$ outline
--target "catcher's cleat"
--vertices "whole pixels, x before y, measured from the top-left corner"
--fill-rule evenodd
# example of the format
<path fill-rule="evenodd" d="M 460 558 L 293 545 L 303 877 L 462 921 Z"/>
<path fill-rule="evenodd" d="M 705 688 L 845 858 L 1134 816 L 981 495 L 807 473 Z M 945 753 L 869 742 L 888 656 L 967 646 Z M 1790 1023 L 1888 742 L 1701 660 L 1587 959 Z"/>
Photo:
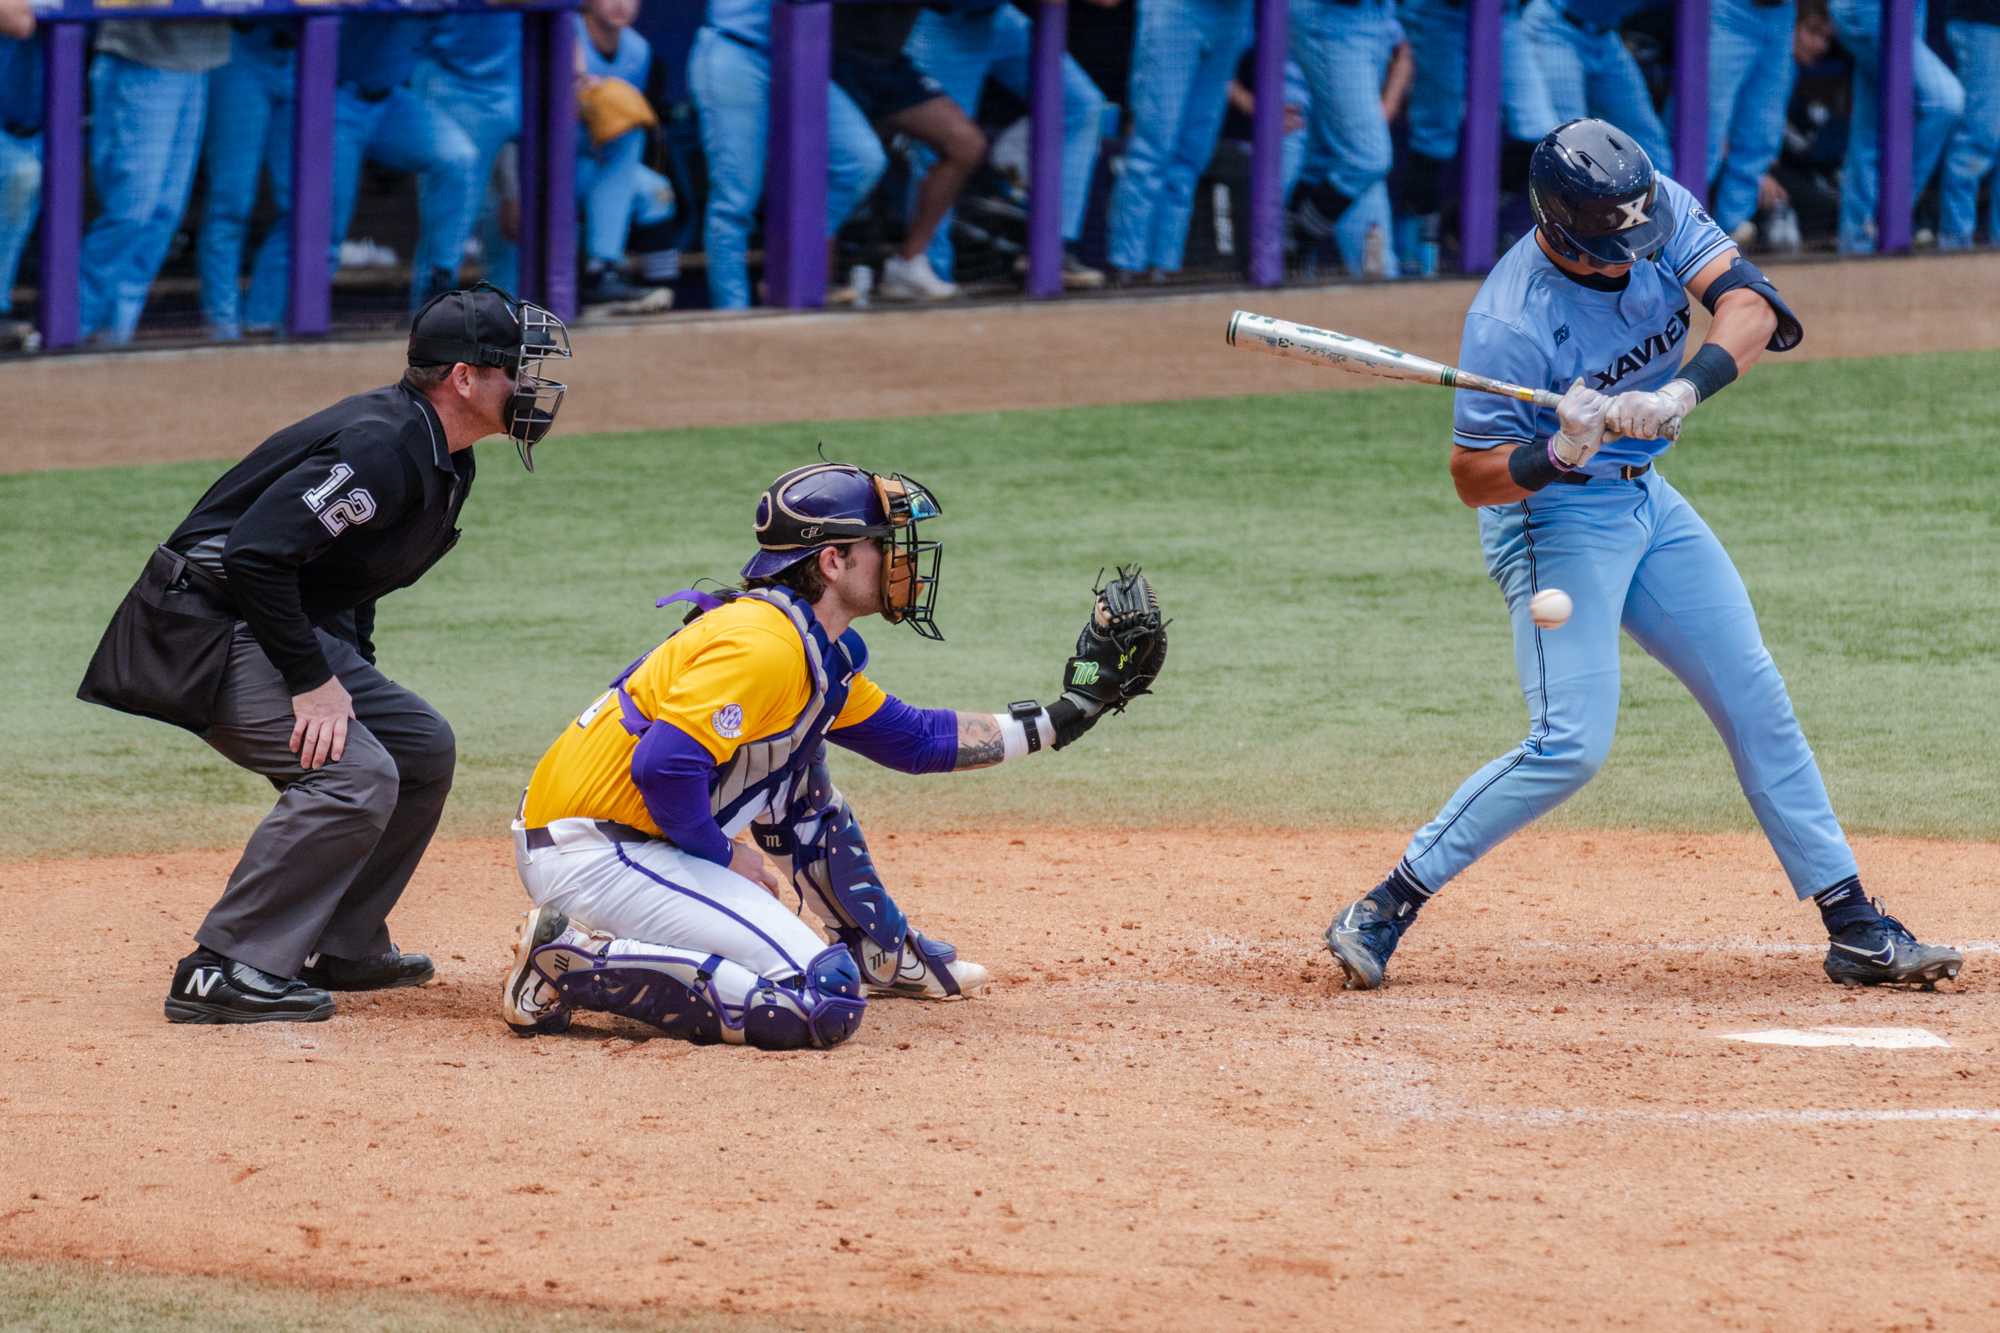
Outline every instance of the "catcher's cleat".
<path fill-rule="evenodd" d="M 1913 985 L 1932 991 L 1939 980 L 1956 979 L 1963 963 L 1962 952 L 1948 947 L 1922 945 L 1897 919 L 1883 914 L 1874 920 L 1853 925 L 1831 939 L 1823 967 L 1829 979 L 1840 985 Z"/>
<path fill-rule="evenodd" d="M 955 948 L 947 942 L 932 939 L 910 929 L 899 949 L 893 954 L 876 944 L 858 929 L 841 929 L 835 933 L 854 955 L 870 995 L 928 999 L 943 999 L 976 993 L 989 979 L 988 970 L 980 964 L 958 960 Z"/>
<path fill-rule="evenodd" d="M 309 985 L 332 991 L 359 991 L 423 985 L 435 976 L 435 969 L 429 957 L 423 954 L 405 954 L 393 948 L 384 953 L 353 960 L 315 953 L 308 957 L 299 974 L 299 979 Z"/>
<path fill-rule="evenodd" d="M 563 1033 L 570 1026 L 571 1009 L 561 998 L 557 985 L 533 963 L 534 951 L 560 938 L 568 927 L 567 915 L 540 905 L 524 913 L 514 949 L 514 964 L 503 980 L 500 997 L 502 1018 L 517 1036 Z"/>
<path fill-rule="evenodd" d="M 1360 898 L 1332 921 L 1324 935 L 1327 947 L 1345 974 L 1344 989 L 1364 990 L 1380 988 L 1384 984 L 1386 965 L 1415 916 L 1415 909 L 1376 890 Z"/>
<path fill-rule="evenodd" d="M 331 1018 L 336 1008 L 331 994 L 295 979 L 276 976 L 203 947 L 179 961 L 164 1008 L 166 1018 L 173 1023 L 224 1024 L 276 1021 L 316 1022 Z"/>

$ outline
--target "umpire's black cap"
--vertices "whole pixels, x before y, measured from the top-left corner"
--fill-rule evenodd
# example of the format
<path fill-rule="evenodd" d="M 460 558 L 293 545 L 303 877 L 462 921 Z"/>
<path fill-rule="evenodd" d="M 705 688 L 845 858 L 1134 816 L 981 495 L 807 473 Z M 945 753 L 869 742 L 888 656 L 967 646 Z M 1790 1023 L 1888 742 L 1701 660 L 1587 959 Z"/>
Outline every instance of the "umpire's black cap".
<path fill-rule="evenodd" d="M 448 365 L 461 362 L 471 365 L 516 369 L 523 355 L 523 328 L 516 302 L 499 288 L 483 282 L 476 288 L 443 292 L 424 304 L 413 320 L 408 349 L 408 363 L 412 366 Z"/>

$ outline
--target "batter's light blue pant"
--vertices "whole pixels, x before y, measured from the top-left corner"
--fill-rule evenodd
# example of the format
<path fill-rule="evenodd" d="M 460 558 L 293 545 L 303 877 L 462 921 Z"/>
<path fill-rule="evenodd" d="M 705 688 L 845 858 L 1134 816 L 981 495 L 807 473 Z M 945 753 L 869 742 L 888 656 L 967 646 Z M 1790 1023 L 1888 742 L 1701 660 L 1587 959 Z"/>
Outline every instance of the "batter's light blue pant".
<path fill-rule="evenodd" d="M 1307 149 L 1303 177 L 1308 186 L 1324 183 L 1351 199 L 1358 199 L 1386 176 L 1392 164 L 1392 144 L 1381 106 L 1381 86 L 1400 31 L 1387 0 L 1361 0 L 1349 6 L 1333 0 L 1293 0 L 1288 52 L 1305 73 L 1310 95 Z"/>
<path fill-rule="evenodd" d="M 585 220 L 585 255 L 588 262 L 618 265 L 625 259 L 630 226 L 661 223 L 673 217 L 673 193 L 665 178 L 642 163 L 648 130 L 637 128 L 590 152 L 580 147 L 576 165 L 576 189 Z"/>
<path fill-rule="evenodd" d="M 234 34 L 229 62 L 209 73 L 209 109 L 203 149 L 206 199 L 197 239 L 197 261 L 203 313 L 212 337 L 227 340 L 240 336 L 242 319 L 239 285 L 249 221 L 257 201 L 260 174 L 269 163 L 274 181 L 280 177 L 276 159 L 290 155 L 293 136 L 295 52 L 275 46 L 271 37 L 291 24 L 258 24 Z M 285 300 L 288 276 L 274 232 L 260 245 L 252 268 L 249 304 L 252 323 L 274 324 Z"/>
<path fill-rule="evenodd" d="M 695 38 L 688 69 L 690 89 L 699 112 L 701 136 L 708 167 L 709 194 L 704 223 L 704 244 L 712 305 L 718 309 L 746 308 L 750 303 L 747 255 L 749 234 L 763 193 L 770 96 L 768 55 L 703 26 Z M 829 173 L 827 195 L 829 237 L 874 187 L 886 165 L 886 153 L 868 120 L 844 91 L 830 84 L 828 116 Z"/>
<path fill-rule="evenodd" d="M 11 295 L 21 257 L 38 216 L 41 175 L 41 135 L 18 137 L 0 130 L 0 315 L 11 314 Z"/>
<path fill-rule="evenodd" d="M 1403 0 L 1399 10 L 1402 26 L 1410 41 L 1417 71 L 1408 102 L 1409 147 L 1412 152 L 1443 161 L 1455 157 L 1464 113 L 1466 69 L 1466 8 L 1439 0 Z M 1537 142 L 1559 123 L 1547 86 L 1512 4 L 1503 3 L 1501 32 L 1503 121 L 1509 138 Z"/>
<path fill-rule="evenodd" d="M 1712 214 L 1726 233 L 1755 216 L 1759 180 L 1777 158 L 1782 146 L 1786 110 L 1796 74 L 1792 46 L 1796 15 L 1795 1 L 1761 7 L 1750 0 L 1711 0 L 1708 143 L 1705 176 L 1716 184 Z"/>
<path fill-rule="evenodd" d="M 435 64 L 422 63 L 411 84 L 418 98 L 430 107 L 434 115 L 454 122 L 473 148 L 471 219 L 456 251 L 448 251 L 449 237 L 440 229 L 427 230 L 420 238 L 415 264 L 419 276 L 435 268 L 457 272 L 463 256 L 463 240 L 475 226 L 480 234 L 485 275 L 504 289 L 512 292 L 519 265 L 516 246 L 499 231 L 496 193 L 489 189 L 495 163 L 503 147 L 520 135 L 522 115 L 517 79 L 500 87 L 465 81 Z M 450 193 L 458 186 L 453 172 L 435 172 L 424 175 L 419 182 L 420 216 L 447 216 L 455 203 Z"/>
<path fill-rule="evenodd" d="M 1026 101 L 1029 92 L 1032 20 L 1008 3 L 992 9 L 975 13 L 926 11 L 917 19 L 904 52 L 971 116 L 976 114 L 982 84 L 989 76 Z M 1073 58 L 1065 55 L 1062 62 L 1064 123 L 1061 168 L 1061 236 L 1067 244 L 1081 236 L 1093 172 L 1101 140 L 1102 93 Z M 951 216 L 948 212 L 926 253 L 934 271 L 949 281 L 954 271 L 954 249 L 950 238 Z M 911 154 L 912 180 L 921 180 L 936 158 L 928 146 L 914 145 Z M 1143 14 L 1154 0 L 1141 0 L 1143 25 Z"/>
<path fill-rule="evenodd" d="M 1587 115 L 1603 119 L 1634 136 L 1659 171 L 1673 173 L 1671 148 L 1664 125 L 1654 107 L 1643 74 L 1617 32 L 1590 33 L 1570 22 L 1551 0 L 1530 0 L 1521 18 L 1522 30 L 1543 73 L 1558 124 Z"/>
<path fill-rule="evenodd" d="M 1656 471 L 1636 480 L 1550 486 L 1517 504 L 1480 509 L 1479 524 L 1489 574 L 1500 585 L 1512 618 L 1517 672 L 1529 713 L 1529 734 L 1520 746 L 1477 771 L 1408 845 L 1403 860 L 1424 887 L 1437 890 L 1497 844 L 1580 789 L 1598 771 L 1611 747 L 1620 700 L 1619 632 L 1621 628 L 1689 688 L 1722 737 L 1749 802 L 1799 898 L 1807 897 L 1858 872 L 1782 680 L 1762 640 L 1748 594 L 1728 554 L 1690 504 Z M 1558 630 L 1539 631 L 1528 614 L 1529 599 L 1541 588 L 1563 588 L 1575 602 L 1571 620 Z"/>
<path fill-rule="evenodd" d="M 1879 191 L 1879 126 L 1880 4 L 1873 0 L 1833 0 L 1829 9 L 1837 35 L 1854 59 L 1848 147 L 1842 171 L 1838 246 L 1843 253 L 1862 253 L 1874 250 L 1874 223 Z M 1915 15 L 1914 73 L 1915 119 L 1913 128 L 1912 181 L 1913 198 L 1922 194 L 1964 109 L 1964 93 L 1959 81 L 1924 41 L 1927 5 L 1918 0 Z"/>
<path fill-rule="evenodd" d="M 454 272 L 473 218 L 476 152 L 471 140 L 453 122 L 406 86 L 379 102 L 367 102 L 345 83 L 335 90 L 329 271 L 338 271 L 340 246 L 352 221 L 364 157 L 395 170 L 419 174 L 420 230 L 415 257 L 450 253 Z M 272 168 L 274 194 L 282 210 L 265 245 L 275 247 L 281 271 L 289 265 L 292 170 L 289 151 Z M 267 322 L 253 290 L 253 303 L 245 322 L 258 326 Z M 424 269 L 413 269 L 413 289 L 422 287 Z M 269 324 L 283 319 L 282 302 Z"/>
<path fill-rule="evenodd" d="M 90 70 L 93 109 L 89 150 L 92 178 L 102 207 L 81 241 L 80 321 L 83 335 L 122 345 L 133 337 L 152 284 L 186 208 L 196 168 L 207 97 L 207 74 L 158 70 L 108 52 L 97 53 Z"/>
<path fill-rule="evenodd" d="M 1108 262 L 1129 273 L 1155 268 L 1172 273 L 1181 269 L 1197 181 L 1212 159 L 1226 108 L 1227 88 L 1248 37 L 1252 10 L 1247 0 L 1138 0 L 1138 20 L 1131 61 L 1127 135 L 1122 167 L 1109 201 Z"/>
<path fill-rule="evenodd" d="M 1968 248 L 1974 240 L 1978 194 L 1982 182 L 1992 173 L 2000 148 L 2000 24 L 1954 19 L 1947 24 L 1947 36 L 1952 46 L 1965 95 L 1964 113 L 1945 153 L 1941 195 L 1940 247 L 1954 249 Z M 1988 244 L 2000 244 L 2000 180 L 1996 180 L 1989 206 L 1986 229 Z"/>

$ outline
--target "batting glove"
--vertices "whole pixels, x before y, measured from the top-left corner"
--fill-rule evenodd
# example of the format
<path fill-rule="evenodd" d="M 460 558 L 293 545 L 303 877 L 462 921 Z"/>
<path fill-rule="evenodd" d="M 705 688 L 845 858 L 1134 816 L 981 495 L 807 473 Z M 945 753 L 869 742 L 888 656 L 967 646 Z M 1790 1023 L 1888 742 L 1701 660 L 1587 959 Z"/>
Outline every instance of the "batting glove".
<path fill-rule="evenodd" d="M 1697 404 L 1698 396 L 1694 386 L 1686 380 L 1676 379 L 1657 392 L 1637 391 L 1622 393 L 1612 400 L 1604 425 L 1607 433 L 1638 439 L 1672 438 L 1677 436 L 1683 419 Z"/>
<path fill-rule="evenodd" d="M 1615 400 L 1585 386 L 1579 377 L 1564 395 L 1557 408 L 1560 431 L 1548 441 L 1550 454 L 1559 467 L 1573 471 L 1587 463 L 1600 446 L 1606 430 L 1606 415 Z"/>

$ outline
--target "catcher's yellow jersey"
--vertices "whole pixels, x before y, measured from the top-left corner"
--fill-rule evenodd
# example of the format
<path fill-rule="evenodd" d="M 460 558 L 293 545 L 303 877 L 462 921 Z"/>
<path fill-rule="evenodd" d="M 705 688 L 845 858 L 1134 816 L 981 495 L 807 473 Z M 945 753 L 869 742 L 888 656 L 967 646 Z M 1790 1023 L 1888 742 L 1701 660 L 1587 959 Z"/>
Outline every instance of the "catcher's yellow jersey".
<path fill-rule="evenodd" d="M 623 687 L 644 717 L 673 725 L 707 750 L 720 768 L 728 768 L 738 749 L 790 733 L 815 695 L 802 638 L 785 612 L 765 601 L 741 597 L 703 615 L 662 643 L 626 679 Z M 571 816 L 610 820 L 661 835 L 630 772 L 637 739 L 625 726 L 616 690 L 606 690 L 563 731 L 538 762 L 527 791 L 522 820 L 530 828 Z M 884 704 L 885 691 L 857 672 L 831 730 L 854 725 L 872 716 Z"/>

